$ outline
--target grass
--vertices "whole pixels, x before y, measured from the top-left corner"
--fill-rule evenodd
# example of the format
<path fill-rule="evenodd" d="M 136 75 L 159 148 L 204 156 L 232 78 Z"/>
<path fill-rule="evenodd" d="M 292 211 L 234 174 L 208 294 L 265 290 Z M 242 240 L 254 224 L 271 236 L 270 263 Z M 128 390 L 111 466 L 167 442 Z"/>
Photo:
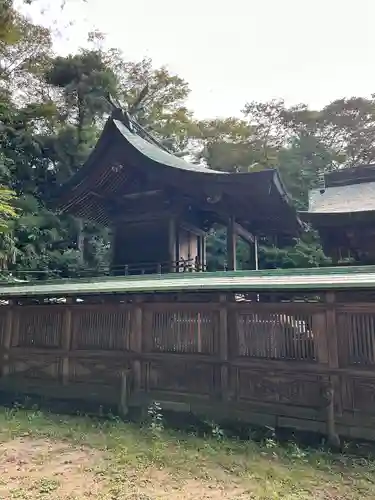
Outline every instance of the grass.
<path fill-rule="evenodd" d="M 375 461 L 368 458 L 301 448 L 295 443 L 280 445 L 271 438 L 260 443 L 227 439 L 215 431 L 214 436 L 203 438 L 176 431 L 140 428 L 136 425 L 113 420 L 97 420 L 86 417 L 70 417 L 22 409 L 12 410 L 0 408 L 0 498 L 41 500 L 46 499 L 148 500 L 173 499 L 292 500 L 358 500 L 375 498 Z"/>

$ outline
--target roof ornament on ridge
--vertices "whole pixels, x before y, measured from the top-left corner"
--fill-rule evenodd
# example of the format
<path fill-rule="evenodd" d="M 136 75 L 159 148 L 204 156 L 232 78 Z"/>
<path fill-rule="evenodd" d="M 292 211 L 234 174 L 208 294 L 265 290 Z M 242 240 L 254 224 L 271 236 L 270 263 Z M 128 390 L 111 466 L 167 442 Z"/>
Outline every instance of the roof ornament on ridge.
<path fill-rule="evenodd" d="M 122 105 L 117 98 L 115 98 L 108 92 L 106 99 L 112 109 L 112 119 L 120 121 L 124 125 L 133 133 L 141 137 L 148 142 L 158 147 L 168 153 L 173 154 L 165 147 L 163 143 L 150 134 L 148 130 L 140 124 L 136 118 L 136 113 L 142 109 L 141 105 L 149 90 L 148 84 L 141 90 L 139 95 L 131 106 Z"/>

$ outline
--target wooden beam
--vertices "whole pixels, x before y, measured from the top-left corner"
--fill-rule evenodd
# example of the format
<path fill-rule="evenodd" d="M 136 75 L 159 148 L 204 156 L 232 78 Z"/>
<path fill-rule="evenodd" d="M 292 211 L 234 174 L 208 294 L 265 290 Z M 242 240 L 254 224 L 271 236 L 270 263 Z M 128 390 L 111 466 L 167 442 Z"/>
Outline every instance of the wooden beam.
<path fill-rule="evenodd" d="M 247 242 L 253 244 L 255 240 L 254 235 L 247 230 L 242 226 L 238 223 L 236 221 L 234 224 L 234 229 L 237 235 Z"/>
<path fill-rule="evenodd" d="M 135 223 L 150 222 L 156 220 L 163 220 L 167 221 L 171 217 L 171 213 L 175 213 L 171 210 L 153 210 L 142 213 L 121 214 L 118 218 L 116 218 L 114 222 L 117 223 L 123 222 L 130 223 Z"/>
<path fill-rule="evenodd" d="M 183 221 L 180 222 L 180 227 L 185 230 L 198 236 L 205 236 L 206 232 L 194 225 L 187 222 L 183 220 Z"/>
<path fill-rule="evenodd" d="M 160 194 L 162 194 L 162 190 L 158 190 L 154 189 L 156 190 L 142 191 L 134 192 L 125 194 L 118 198 L 118 200 L 125 199 L 137 199 L 135 198 L 154 196 Z"/>

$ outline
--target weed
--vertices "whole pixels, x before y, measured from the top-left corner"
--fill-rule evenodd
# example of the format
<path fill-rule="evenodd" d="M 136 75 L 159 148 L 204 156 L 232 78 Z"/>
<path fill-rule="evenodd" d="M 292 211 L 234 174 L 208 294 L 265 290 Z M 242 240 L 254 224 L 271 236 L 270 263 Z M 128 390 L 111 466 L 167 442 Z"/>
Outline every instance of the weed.
<path fill-rule="evenodd" d="M 209 427 L 210 431 L 212 437 L 218 440 L 223 440 L 225 437 L 225 433 L 223 429 L 216 423 L 213 421 L 207 420 L 209 421 L 205 421 L 205 424 Z"/>
<path fill-rule="evenodd" d="M 156 434 L 158 434 L 163 431 L 164 427 L 162 409 L 160 403 L 156 402 L 154 402 L 149 406 L 148 411 L 148 415 L 150 422 L 149 427 L 152 432 Z"/>
<path fill-rule="evenodd" d="M 44 494 L 48 494 L 54 491 L 58 488 L 60 484 L 58 480 L 47 478 L 42 478 L 39 482 L 38 486 L 37 486 L 39 493 Z"/>

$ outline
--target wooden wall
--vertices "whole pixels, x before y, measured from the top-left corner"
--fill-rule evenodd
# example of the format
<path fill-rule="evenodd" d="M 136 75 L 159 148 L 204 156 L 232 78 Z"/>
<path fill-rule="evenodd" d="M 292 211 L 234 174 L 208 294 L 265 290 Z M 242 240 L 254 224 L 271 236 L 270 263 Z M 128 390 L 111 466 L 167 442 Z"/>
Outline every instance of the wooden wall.
<path fill-rule="evenodd" d="M 148 274 L 154 274 L 158 272 L 158 268 L 169 263 L 170 259 L 168 243 L 169 238 L 168 229 L 168 220 L 155 219 L 150 221 L 140 221 L 132 223 L 128 221 L 118 223 L 115 229 L 113 256 L 112 265 L 119 275 L 124 274 L 126 266 L 128 266 L 130 274 L 141 274 L 142 271 Z M 168 264 L 166 267 L 168 271 Z"/>
<path fill-rule="evenodd" d="M 82 298 L 82 303 L 71 297 L 67 303 L 50 304 L 47 298 L 36 304 L 21 299 L 0 307 L 1 376 L 0 391 L 46 395 L 51 397 L 94 400 L 99 404 L 120 404 L 123 410 L 126 406 L 148 405 L 152 401 L 161 401 L 162 407 L 211 415 L 214 419 L 233 418 L 264 425 L 288 427 L 328 433 L 333 441 L 336 435 L 375 439 L 375 302 L 369 293 L 352 295 L 329 292 L 302 298 L 258 295 L 254 294 L 236 300 L 233 294 L 197 295 L 113 296 Z"/>

